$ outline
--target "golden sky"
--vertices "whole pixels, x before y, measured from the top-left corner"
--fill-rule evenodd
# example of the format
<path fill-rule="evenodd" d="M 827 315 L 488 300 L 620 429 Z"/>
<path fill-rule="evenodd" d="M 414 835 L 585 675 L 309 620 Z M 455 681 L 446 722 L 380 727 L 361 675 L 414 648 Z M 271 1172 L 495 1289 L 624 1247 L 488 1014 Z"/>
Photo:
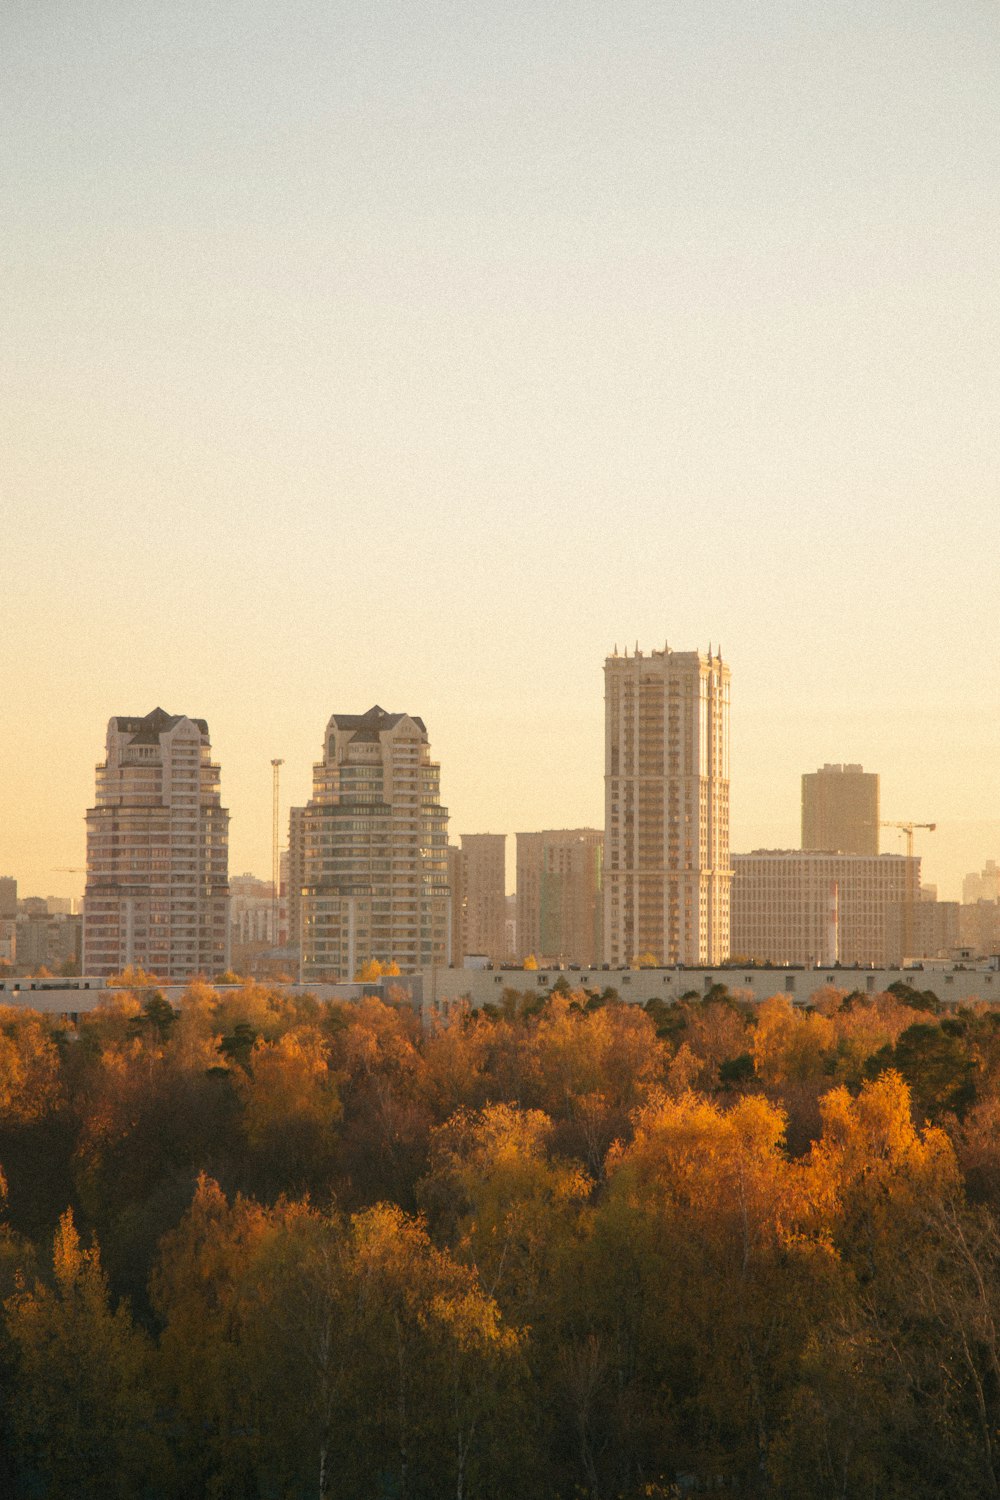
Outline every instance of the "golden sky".
<path fill-rule="evenodd" d="M 23 894 L 77 892 L 87 806 L 109 716 L 163 708 L 208 719 L 231 814 L 231 869 L 269 871 L 270 757 L 284 756 L 285 800 L 304 800 L 328 714 L 381 704 L 425 717 L 455 833 L 602 822 L 602 661 L 614 645 L 721 647 L 733 670 L 733 848 L 796 844 L 800 773 L 839 759 L 881 772 L 884 816 L 939 823 L 924 839 L 925 875 L 957 898 L 961 875 L 1000 853 L 993 539 L 997 494 L 1000 11 L 968 0 L 803 7 L 801 3 L 441 4 L 96 3 L 8 7 L 1 21 L 5 311 L 0 342 L 3 751 L 0 757 L 0 872 L 18 876 Z"/>

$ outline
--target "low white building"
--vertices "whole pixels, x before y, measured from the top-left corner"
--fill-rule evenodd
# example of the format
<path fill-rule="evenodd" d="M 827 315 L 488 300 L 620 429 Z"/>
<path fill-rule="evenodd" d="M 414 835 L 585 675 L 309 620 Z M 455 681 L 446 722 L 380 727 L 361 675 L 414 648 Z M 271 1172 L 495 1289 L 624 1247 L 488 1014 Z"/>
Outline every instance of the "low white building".
<path fill-rule="evenodd" d="M 812 967 L 797 966 L 761 968 L 746 966 L 643 968 L 551 968 L 425 969 L 422 986 L 424 1015 L 447 1014 L 458 1002 L 477 1009 L 487 1004 L 500 1005 L 505 991 L 547 992 L 562 979 L 573 989 L 600 994 L 612 988 L 623 1001 L 644 1005 L 652 1000 L 675 1001 L 692 994 L 702 996 L 720 984 L 734 997 L 758 1003 L 780 993 L 798 1004 L 808 1004 L 817 990 L 828 988 L 871 995 L 886 991 L 893 983 L 902 982 L 917 990 L 930 991 L 944 1004 L 963 1004 L 975 1000 L 1000 1002 L 1000 960 L 991 959 L 974 963 L 937 964 L 907 968 L 886 968 L 830 966 Z"/>

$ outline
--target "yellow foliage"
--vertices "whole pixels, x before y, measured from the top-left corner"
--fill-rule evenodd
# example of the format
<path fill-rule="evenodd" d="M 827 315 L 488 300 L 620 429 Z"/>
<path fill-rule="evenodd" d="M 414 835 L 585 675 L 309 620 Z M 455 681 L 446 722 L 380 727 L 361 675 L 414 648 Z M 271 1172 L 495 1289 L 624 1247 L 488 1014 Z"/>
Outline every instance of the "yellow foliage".
<path fill-rule="evenodd" d="M 821 1014 L 797 1011 L 785 996 L 775 995 L 762 1003 L 759 1009 L 751 1046 L 756 1072 L 764 1083 L 774 1087 L 810 1081 L 824 1077 L 826 1055 L 834 1044 L 835 1030 L 832 1021 Z"/>
<path fill-rule="evenodd" d="M 106 988 L 130 988 L 156 986 L 161 982 L 155 974 L 144 970 L 138 966 L 128 965 L 121 972 L 109 977 L 106 982 Z"/>
<path fill-rule="evenodd" d="M 39 1119 L 61 1102 L 63 1096 L 59 1058 L 48 1024 L 38 1012 L 0 1006 L 0 1118 L 11 1124 L 28 1124 Z"/>
<path fill-rule="evenodd" d="M 391 960 L 383 962 L 373 957 L 363 963 L 359 968 L 354 977 L 356 982 L 374 982 L 384 977 L 398 977 L 401 971 L 398 964 Z"/>
<path fill-rule="evenodd" d="M 301 1132 L 304 1128 L 321 1131 L 329 1130 L 340 1117 L 341 1107 L 336 1078 L 331 1071 L 324 1038 L 315 1028 L 303 1027 L 286 1032 L 276 1042 L 258 1041 L 252 1050 L 250 1075 L 237 1070 L 237 1085 L 244 1098 L 244 1121 L 248 1140 L 254 1149 L 279 1148 L 290 1131 Z"/>
<path fill-rule="evenodd" d="M 539 966 L 534 954 L 529 954 L 525 959 L 523 965 L 524 971 L 537 971 Z"/>

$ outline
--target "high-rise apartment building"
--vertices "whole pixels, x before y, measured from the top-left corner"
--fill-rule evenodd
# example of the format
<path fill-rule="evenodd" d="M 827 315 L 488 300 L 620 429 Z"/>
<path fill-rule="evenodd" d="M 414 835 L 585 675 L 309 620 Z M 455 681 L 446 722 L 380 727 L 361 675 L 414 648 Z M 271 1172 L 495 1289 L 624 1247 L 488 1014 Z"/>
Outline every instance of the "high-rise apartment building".
<path fill-rule="evenodd" d="M 506 884 L 506 834 L 460 834 L 464 871 L 464 941 L 466 954 L 486 955 L 495 962 L 502 962 L 505 956 Z M 453 920 L 455 908 L 453 897 Z"/>
<path fill-rule="evenodd" d="M 609 656 L 605 664 L 606 751 L 604 879 L 604 958 L 615 966 L 649 954 L 659 963 L 719 964 L 729 955 L 730 860 L 729 855 L 729 730 L 730 672 L 719 654 L 675 651 L 666 646 L 662 651 Z"/>
<path fill-rule="evenodd" d="M 424 721 L 404 713 L 388 713 L 377 705 L 363 715 L 333 714 L 327 724 L 322 758 L 313 770 L 313 795 L 303 814 L 303 865 L 300 911 L 302 942 L 301 966 L 304 978 L 351 978 L 369 958 L 395 963 L 406 973 L 450 961 L 450 903 L 447 879 L 447 811 L 440 803 L 440 767 L 431 760 Z"/>
<path fill-rule="evenodd" d="M 568 961 L 586 964 L 601 962 L 602 932 L 602 882 L 604 837 L 601 830 L 585 828 L 518 833 L 516 837 L 516 943 L 519 956 L 552 962 Z"/>
<path fill-rule="evenodd" d="M 87 876 L 84 909 L 83 967 L 85 973 L 104 977 L 134 965 L 176 983 L 200 974 L 212 977 L 229 965 L 228 878 L 228 811 L 221 806 L 220 767 L 213 761 L 206 721 L 167 713 L 158 708 L 143 717 L 113 717 L 108 724 L 105 761 L 96 768 L 96 805 L 87 811 Z"/>
<path fill-rule="evenodd" d="M 8 919 L 16 917 L 18 908 L 17 887 L 17 881 L 15 877 L 0 877 L 0 920 Z"/>
<path fill-rule="evenodd" d="M 734 959 L 781 964 L 898 964 L 914 941 L 915 911 L 920 895 L 920 858 L 898 855 L 871 856 L 791 850 L 760 850 L 733 856 L 732 919 L 732 954 Z"/>
<path fill-rule="evenodd" d="M 828 764 L 816 772 L 803 774 L 801 796 L 801 846 L 803 850 L 877 856 L 879 851 L 879 775 L 865 772 L 860 764 Z"/>

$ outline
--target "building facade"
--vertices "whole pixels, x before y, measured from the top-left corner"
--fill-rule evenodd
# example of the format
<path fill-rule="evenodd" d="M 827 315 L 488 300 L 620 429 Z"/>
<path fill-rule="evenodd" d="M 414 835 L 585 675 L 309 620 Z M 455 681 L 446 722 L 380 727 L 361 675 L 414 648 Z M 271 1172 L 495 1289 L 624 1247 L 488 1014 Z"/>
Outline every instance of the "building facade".
<path fill-rule="evenodd" d="M 801 846 L 803 850 L 877 856 L 879 852 L 880 791 L 878 774 L 864 772 L 860 764 L 828 764 L 818 771 L 802 775 L 801 802 Z"/>
<path fill-rule="evenodd" d="M 793 850 L 760 850 L 733 856 L 732 921 L 732 953 L 736 961 L 782 964 L 898 964 L 915 928 L 915 910 L 920 898 L 920 858 L 898 855 L 868 856 Z"/>
<path fill-rule="evenodd" d="M 558 961 L 562 958 L 583 962 L 599 962 L 601 957 L 603 912 L 602 895 L 604 834 L 600 829 L 580 828 L 567 830 L 546 830 L 516 834 L 516 898 L 514 933 L 518 957 Z"/>
<path fill-rule="evenodd" d="M 404 713 L 388 713 L 377 705 L 363 715 L 333 714 L 327 725 L 322 759 L 313 767 L 313 795 L 302 816 L 302 880 L 300 892 L 301 970 L 304 978 L 351 980 L 368 959 L 397 964 L 404 974 L 449 961 L 451 944 L 447 843 L 447 810 L 440 804 L 440 767 L 431 761 L 427 732 L 422 720 Z"/>
<path fill-rule="evenodd" d="M 980 899 L 973 902 L 963 903 L 960 909 L 959 926 L 959 942 L 978 956 L 1000 954 L 1000 901 Z"/>
<path fill-rule="evenodd" d="M 105 761 L 96 768 L 96 804 L 87 811 L 87 877 L 84 904 L 83 966 L 88 974 L 107 977 L 132 965 L 177 982 L 217 974 L 229 967 L 228 811 L 221 806 L 220 768 L 212 759 L 207 723 L 158 709 L 143 717 L 114 717 L 108 724 Z"/>
<path fill-rule="evenodd" d="M 666 645 L 662 651 L 609 656 L 605 664 L 605 736 L 604 957 L 613 964 L 628 963 L 640 956 L 667 963 L 722 963 L 730 946 L 729 773 L 730 672 L 719 654 L 673 651 Z"/>
<path fill-rule="evenodd" d="M 461 967 L 466 953 L 465 890 L 465 875 L 466 861 L 461 846 L 449 844 L 447 850 L 447 869 L 451 908 L 451 931 L 449 956 L 451 965 Z"/>
<path fill-rule="evenodd" d="M 499 962 L 505 957 L 506 883 L 506 834 L 481 833 L 460 835 L 464 883 L 463 922 L 464 953 L 488 956 L 492 960 Z M 456 903 L 453 892 L 453 923 L 455 919 Z"/>

